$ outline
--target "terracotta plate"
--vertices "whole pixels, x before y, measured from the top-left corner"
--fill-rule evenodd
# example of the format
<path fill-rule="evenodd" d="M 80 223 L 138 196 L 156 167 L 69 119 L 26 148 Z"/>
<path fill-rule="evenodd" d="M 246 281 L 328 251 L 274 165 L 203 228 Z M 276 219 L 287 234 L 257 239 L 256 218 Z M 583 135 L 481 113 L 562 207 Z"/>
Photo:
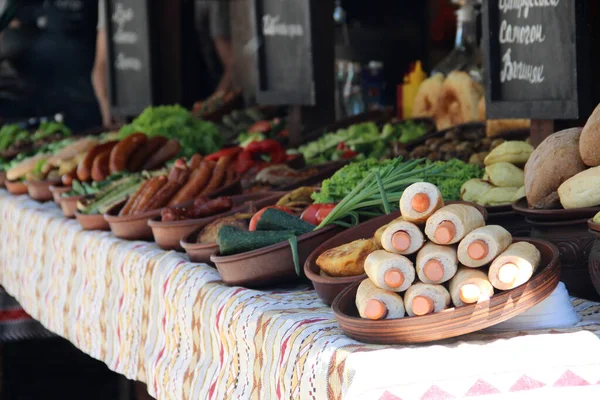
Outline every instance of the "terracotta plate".
<path fill-rule="evenodd" d="M 441 312 L 424 316 L 374 321 L 360 318 L 354 302 L 359 281 L 343 290 L 333 303 L 332 308 L 342 330 L 347 336 L 365 343 L 390 344 L 423 343 L 455 337 L 480 330 L 507 320 L 538 304 L 550 295 L 558 285 L 560 273 L 560 266 L 558 249 L 550 243 L 542 240 L 515 238 L 514 241 L 526 241 L 536 246 L 542 254 L 541 266 L 529 282 L 515 289 L 498 293 L 489 300 L 476 304 L 447 309 Z"/>
<path fill-rule="evenodd" d="M 60 205 L 63 212 L 66 218 L 74 218 L 77 210 L 77 205 L 78 201 L 82 199 L 85 196 L 71 196 L 69 197 L 61 198 Z"/>
<path fill-rule="evenodd" d="M 108 231 L 110 230 L 110 226 L 102 214 L 82 214 L 76 211 L 75 213 L 75 217 L 80 224 L 83 230 L 93 230 Z"/>
<path fill-rule="evenodd" d="M 521 199 L 513 204 L 512 207 L 514 211 L 532 220 L 560 221 L 567 220 L 586 219 L 592 217 L 600 211 L 600 206 L 595 207 L 568 209 L 532 209 L 528 207 L 526 199 Z"/>
<path fill-rule="evenodd" d="M 5 186 L 9 193 L 10 193 L 14 195 L 23 195 L 28 193 L 28 191 L 27 187 L 24 182 L 20 181 L 16 181 L 12 182 L 7 180 L 6 182 L 5 180 Z"/>

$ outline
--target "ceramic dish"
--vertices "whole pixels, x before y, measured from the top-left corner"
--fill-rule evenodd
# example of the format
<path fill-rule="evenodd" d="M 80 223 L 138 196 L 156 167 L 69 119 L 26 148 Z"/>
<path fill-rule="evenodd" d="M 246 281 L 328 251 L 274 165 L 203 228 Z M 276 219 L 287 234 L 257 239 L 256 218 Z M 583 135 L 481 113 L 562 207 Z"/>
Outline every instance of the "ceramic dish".
<path fill-rule="evenodd" d="M 231 286 L 241 286 L 255 288 L 276 284 L 291 283 L 295 282 L 299 279 L 293 259 L 290 244 L 287 241 L 252 251 L 229 256 L 220 256 L 217 250 L 211 257 L 211 261 L 217 268 L 224 283 Z M 297 268 L 301 268 L 309 255 L 319 244 L 342 231 L 339 226 L 331 225 L 298 237 L 298 248 L 299 264 Z"/>
<path fill-rule="evenodd" d="M 352 284 L 363 280 L 366 276 L 365 274 L 357 276 L 343 277 L 334 277 L 321 275 L 321 271 L 319 267 L 316 263 L 317 258 L 327 250 L 361 239 L 371 238 L 380 227 L 387 224 L 401 215 L 399 210 L 388 215 L 384 215 L 370 220 L 348 229 L 324 242 L 311 253 L 304 264 L 304 272 L 307 278 L 311 280 L 318 295 L 325 304 L 330 305 L 334 299 L 343 289 Z M 484 215 L 484 219 L 487 219 L 487 214 L 484 208 L 471 203 L 459 201 L 457 202 L 448 202 L 447 204 L 457 203 L 474 205 Z"/>
<path fill-rule="evenodd" d="M 68 197 L 62 197 L 59 204 L 62 210 L 65 217 L 68 218 L 74 218 L 77 210 L 77 205 L 78 201 L 82 199 L 85 196 L 72 196 Z"/>
<path fill-rule="evenodd" d="M 13 194 L 14 195 L 23 195 L 28 193 L 28 191 L 27 187 L 24 182 L 20 181 L 16 181 L 12 182 L 7 180 L 5 182 L 5 186 L 9 193 Z"/>
<path fill-rule="evenodd" d="M 58 204 L 60 204 L 61 199 L 63 194 L 68 192 L 72 189 L 71 186 L 65 186 L 53 185 L 49 188 L 53 196 L 54 202 Z"/>
<path fill-rule="evenodd" d="M 444 310 L 438 313 L 416 317 L 408 317 L 375 321 L 360 318 L 355 303 L 356 292 L 360 283 L 356 282 L 342 291 L 332 304 L 333 312 L 343 332 L 348 336 L 361 342 L 381 344 L 394 344 L 423 343 L 455 337 L 477 331 L 497 324 L 518 315 L 539 303 L 552 294 L 559 282 L 560 268 L 558 249 L 550 243 L 543 240 L 514 238 L 514 241 L 526 241 L 536 246 L 542 255 L 541 265 L 530 281 L 514 289 L 497 293 L 487 301 Z"/>
<path fill-rule="evenodd" d="M 276 203 L 287 192 L 262 192 L 249 195 L 245 195 L 233 196 L 232 199 L 234 204 L 232 210 L 205 218 L 176 221 L 162 222 L 160 215 L 147 221 L 150 227 L 155 241 L 160 248 L 164 250 L 184 250 L 180 242 L 191 233 L 203 227 L 217 219 L 226 216 L 239 212 L 243 209 L 248 209 L 247 205 L 259 208 Z"/>
<path fill-rule="evenodd" d="M 116 237 L 127 240 L 153 240 L 152 230 L 148 224 L 148 220 L 155 217 L 160 216 L 162 209 L 158 209 L 149 211 L 134 215 L 123 216 L 119 216 L 119 212 L 123 208 L 124 204 L 120 204 L 113 207 L 104 215 L 104 219 L 107 221 L 111 231 Z"/>
<path fill-rule="evenodd" d="M 27 188 L 28 194 L 32 199 L 40 202 L 44 202 L 48 201 L 53 200 L 53 195 L 50 190 L 50 186 L 56 185 L 61 181 L 26 181 L 25 184 Z"/>
<path fill-rule="evenodd" d="M 110 226 L 102 214 L 83 214 L 77 211 L 75 213 L 75 217 L 83 229 L 84 230 L 89 230 L 110 231 Z"/>
<path fill-rule="evenodd" d="M 528 207 L 526 199 L 521 199 L 513 204 L 512 207 L 514 211 L 526 217 L 531 220 L 552 221 L 564 221 L 582 219 L 592 218 L 596 213 L 600 212 L 600 207 L 575 208 L 573 209 L 532 209 Z"/>

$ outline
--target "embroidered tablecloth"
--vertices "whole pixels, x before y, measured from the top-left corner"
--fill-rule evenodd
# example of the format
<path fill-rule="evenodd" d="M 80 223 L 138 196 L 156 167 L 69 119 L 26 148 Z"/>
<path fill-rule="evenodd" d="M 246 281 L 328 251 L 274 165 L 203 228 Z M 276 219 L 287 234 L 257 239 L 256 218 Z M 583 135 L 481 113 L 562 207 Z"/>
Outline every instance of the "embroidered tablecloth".
<path fill-rule="evenodd" d="M 600 305 L 575 299 L 574 303 L 583 320 L 576 328 L 528 333 L 477 333 L 433 344 L 410 346 L 378 346 L 359 343 L 342 335 L 330 309 L 320 302 L 315 292 L 306 287 L 259 291 L 223 285 L 216 270 L 208 266 L 190 263 L 184 254 L 162 251 L 152 243 L 121 241 L 107 232 L 84 232 L 75 220 L 66 220 L 54 203 L 39 204 L 24 197 L 14 197 L 0 189 L 0 284 L 21 304 L 25 311 L 51 331 L 67 339 L 84 352 L 106 363 L 109 368 L 130 378 L 148 383 L 149 393 L 159 399 L 370 399 L 393 400 L 471 398 L 475 399 L 600 398 Z"/>

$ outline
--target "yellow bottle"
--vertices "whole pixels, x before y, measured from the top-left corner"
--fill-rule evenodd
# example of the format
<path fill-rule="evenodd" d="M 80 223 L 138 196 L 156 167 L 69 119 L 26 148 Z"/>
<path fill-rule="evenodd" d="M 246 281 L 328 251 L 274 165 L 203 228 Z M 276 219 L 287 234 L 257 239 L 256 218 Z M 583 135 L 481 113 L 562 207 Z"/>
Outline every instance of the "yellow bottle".
<path fill-rule="evenodd" d="M 402 118 L 406 119 L 412 117 L 413 104 L 420 85 L 427 77 L 426 73 L 422 69 L 422 65 L 420 60 L 417 60 L 414 69 L 406 75 L 405 74 L 404 83 L 402 89 Z"/>

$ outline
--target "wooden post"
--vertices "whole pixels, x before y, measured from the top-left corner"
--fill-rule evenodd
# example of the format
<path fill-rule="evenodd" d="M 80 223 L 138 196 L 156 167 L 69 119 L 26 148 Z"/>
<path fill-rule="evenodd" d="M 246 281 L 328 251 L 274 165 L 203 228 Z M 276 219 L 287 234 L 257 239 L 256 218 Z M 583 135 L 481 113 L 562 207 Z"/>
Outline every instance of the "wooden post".
<path fill-rule="evenodd" d="M 555 124 L 553 120 L 531 120 L 531 131 L 530 138 L 532 146 L 536 147 L 546 138 L 550 135 L 555 132 Z"/>

